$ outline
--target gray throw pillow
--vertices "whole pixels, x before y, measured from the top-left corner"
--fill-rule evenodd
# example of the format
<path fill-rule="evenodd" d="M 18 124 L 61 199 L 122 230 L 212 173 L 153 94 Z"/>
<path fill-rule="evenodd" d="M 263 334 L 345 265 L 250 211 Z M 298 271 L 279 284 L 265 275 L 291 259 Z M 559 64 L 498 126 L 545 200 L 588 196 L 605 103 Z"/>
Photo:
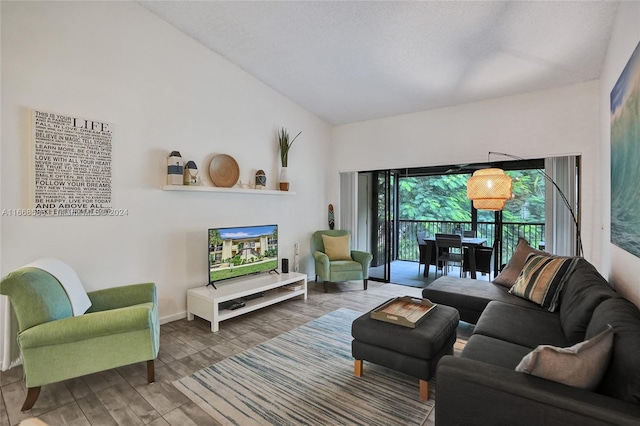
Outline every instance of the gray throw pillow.
<path fill-rule="evenodd" d="M 539 255 L 553 256 L 550 254 L 533 248 L 529 245 L 528 241 L 519 236 L 517 245 L 515 250 L 507 265 L 493 281 L 495 283 L 509 288 L 514 285 L 523 267 L 529 254 L 533 253 Z"/>
<path fill-rule="evenodd" d="M 516 371 L 536 376 L 582 389 L 594 390 L 600 382 L 609 364 L 614 333 L 609 325 L 606 330 L 590 339 L 567 348 L 560 348 L 548 345 L 541 345 L 525 356 L 516 368 Z"/>

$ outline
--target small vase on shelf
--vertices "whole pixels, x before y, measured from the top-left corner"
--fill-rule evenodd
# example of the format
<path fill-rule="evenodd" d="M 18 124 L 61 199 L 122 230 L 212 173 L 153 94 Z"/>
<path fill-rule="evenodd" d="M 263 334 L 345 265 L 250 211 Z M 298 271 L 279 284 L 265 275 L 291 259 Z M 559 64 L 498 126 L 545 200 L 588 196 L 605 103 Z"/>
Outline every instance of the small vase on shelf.
<path fill-rule="evenodd" d="M 282 167 L 281 169 L 280 176 L 279 187 L 281 191 L 288 191 L 289 189 L 288 168 L 289 167 Z"/>

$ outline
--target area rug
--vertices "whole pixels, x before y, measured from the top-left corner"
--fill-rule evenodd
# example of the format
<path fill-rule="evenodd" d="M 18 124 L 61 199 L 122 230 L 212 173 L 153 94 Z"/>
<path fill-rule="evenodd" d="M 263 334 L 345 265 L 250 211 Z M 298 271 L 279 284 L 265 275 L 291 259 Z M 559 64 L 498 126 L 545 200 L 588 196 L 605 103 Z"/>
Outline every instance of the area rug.
<path fill-rule="evenodd" d="M 363 375 L 358 378 L 354 376 L 353 361 L 351 354 L 351 322 L 362 313 L 347 309 L 339 309 L 225 360 L 176 381 L 174 385 L 216 420 L 225 425 L 361 425 L 366 426 L 421 425 L 435 405 L 432 398 L 426 402 L 420 402 L 418 380 L 398 372 L 366 362 Z"/>

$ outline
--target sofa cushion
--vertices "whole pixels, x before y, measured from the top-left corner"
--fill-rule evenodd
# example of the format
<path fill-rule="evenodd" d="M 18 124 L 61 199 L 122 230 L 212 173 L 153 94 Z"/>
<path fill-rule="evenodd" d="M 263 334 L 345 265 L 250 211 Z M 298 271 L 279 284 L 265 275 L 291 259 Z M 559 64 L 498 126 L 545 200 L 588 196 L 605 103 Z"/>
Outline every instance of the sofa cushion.
<path fill-rule="evenodd" d="M 488 304 L 474 329 L 474 333 L 496 338 L 532 349 L 539 345 L 544 344 L 563 347 L 568 345 L 560 324 L 559 315 L 539 308 L 532 308 L 514 305 L 508 303 L 493 301 Z"/>
<path fill-rule="evenodd" d="M 536 255 L 532 253 L 528 256 L 524 266 L 514 285 L 509 292 L 514 295 L 524 298 L 540 305 L 546 308 L 551 312 L 555 312 L 558 302 L 559 294 L 568 278 L 573 271 L 579 258 L 553 257 Z"/>
<path fill-rule="evenodd" d="M 559 313 L 563 331 L 569 342 L 574 344 L 585 340 L 586 330 L 595 308 L 603 301 L 617 296 L 616 292 L 612 289 L 608 282 L 600 275 L 593 265 L 584 259 L 579 259 L 575 269 L 565 284 L 560 296 Z"/>
<path fill-rule="evenodd" d="M 322 235 L 325 252 L 331 261 L 342 260 L 352 260 L 350 249 L 350 235 L 347 235 L 335 237 L 326 235 Z"/>
<path fill-rule="evenodd" d="M 524 265 L 529 254 L 533 253 L 539 255 L 551 256 L 551 254 L 532 248 L 526 240 L 520 237 L 514 252 L 508 263 L 498 276 L 493 281 L 494 283 L 508 287 L 512 287 L 515 283 Z"/>
<path fill-rule="evenodd" d="M 526 354 L 530 353 L 531 348 L 519 345 L 494 338 L 478 334 L 474 334 L 469 339 L 459 357 L 471 359 L 506 368 L 513 370 Z"/>
<path fill-rule="evenodd" d="M 609 362 L 613 340 L 613 332 L 611 327 L 607 327 L 604 331 L 588 340 L 579 343 L 571 347 L 561 348 L 548 345 L 541 345 L 525 356 L 516 368 L 517 372 L 522 372 L 571 386 L 591 390 L 595 389 L 602 379 Z"/>
<path fill-rule="evenodd" d="M 494 300 L 501 301 L 518 305 L 533 307 L 538 305 L 508 293 L 508 288 L 487 281 L 449 276 L 444 276 L 437 279 L 424 288 L 421 295 L 435 303 L 451 306 L 457 309 L 460 313 L 460 317 L 463 321 L 475 324 L 486 307 L 488 303 Z"/>
<path fill-rule="evenodd" d="M 609 325 L 613 328 L 614 335 L 612 357 L 607 371 L 596 392 L 637 404 L 640 404 L 640 312 L 634 304 L 620 297 L 605 300 L 595 308 L 592 318 L 588 326 L 586 335 L 587 339 L 600 332 Z"/>

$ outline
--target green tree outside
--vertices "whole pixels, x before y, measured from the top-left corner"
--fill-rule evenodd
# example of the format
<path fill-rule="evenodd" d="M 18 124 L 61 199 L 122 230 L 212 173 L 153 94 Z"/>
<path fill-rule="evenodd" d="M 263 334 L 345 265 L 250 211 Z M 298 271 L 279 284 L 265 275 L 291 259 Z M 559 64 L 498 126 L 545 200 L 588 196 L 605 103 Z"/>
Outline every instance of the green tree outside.
<path fill-rule="evenodd" d="M 467 198 L 466 189 L 470 174 L 443 175 L 414 177 L 399 177 L 398 182 L 399 209 L 398 216 L 401 221 L 471 222 L 472 201 Z M 513 180 L 513 198 L 507 202 L 503 214 L 503 223 L 507 225 L 511 223 L 540 224 L 545 222 L 545 179 L 539 170 L 519 170 L 506 172 Z M 406 229 L 411 235 L 402 236 L 399 240 L 401 253 L 415 253 L 417 257 L 417 246 L 414 235 L 418 228 L 414 226 Z M 478 222 L 494 223 L 494 212 L 478 210 Z M 518 235 L 512 235 L 509 227 L 505 226 L 503 241 L 517 241 Z M 511 254 L 511 248 L 505 248 L 504 256 L 507 260 Z M 482 235 L 491 239 L 492 235 Z"/>
<path fill-rule="evenodd" d="M 399 182 L 399 219 L 409 220 L 454 221 L 467 222 L 471 221 L 471 203 L 466 194 L 466 185 L 471 174 L 457 174 L 447 175 L 416 177 L 400 177 Z M 503 215 L 504 222 L 517 222 L 540 223 L 545 221 L 545 178 L 536 170 L 520 170 L 506 172 L 513 180 L 513 189 L 514 197 L 507 202 Z M 494 217 L 493 212 L 485 211 L 478 211 L 478 221 L 492 222 Z"/>

